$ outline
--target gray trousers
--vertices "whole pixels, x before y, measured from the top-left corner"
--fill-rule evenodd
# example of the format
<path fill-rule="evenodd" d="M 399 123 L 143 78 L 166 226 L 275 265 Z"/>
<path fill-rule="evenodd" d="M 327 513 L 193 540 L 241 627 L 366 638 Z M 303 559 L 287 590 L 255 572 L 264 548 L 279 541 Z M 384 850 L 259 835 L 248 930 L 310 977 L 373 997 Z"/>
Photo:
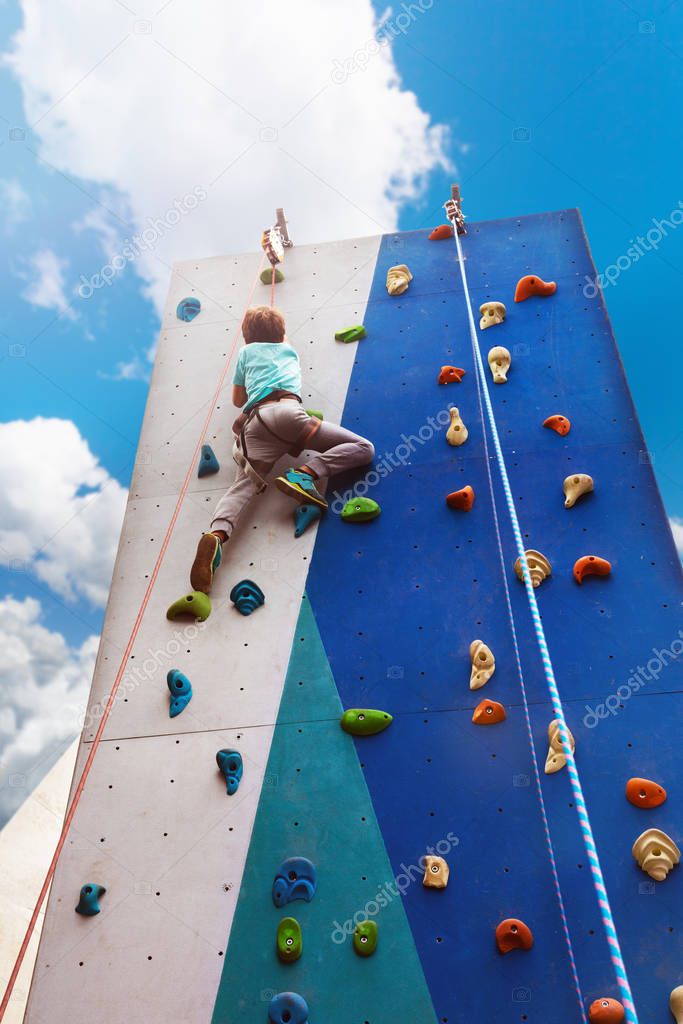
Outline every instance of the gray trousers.
<path fill-rule="evenodd" d="M 301 404 L 293 399 L 285 399 L 260 407 L 260 415 L 267 426 L 273 430 L 277 437 L 267 431 L 255 416 L 246 427 L 245 437 L 249 460 L 258 474 L 265 478 L 278 460 L 292 448 L 305 431 L 311 420 Z M 298 465 L 305 464 L 321 478 L 368 464 L 374 459 L 374 446 L 366 439 L 340 426 L 323 421 L 319 428 L 306 444 L 306 451 L 318 453 L 312 456 L 300 455 Z M 211 530 L 221 530 L 230 536 L 242 512 L 257 492 L 256 485 L 242 469 L 236 466 L 236 475 L 233 483 L 217 503 L 211 525 Z"/>

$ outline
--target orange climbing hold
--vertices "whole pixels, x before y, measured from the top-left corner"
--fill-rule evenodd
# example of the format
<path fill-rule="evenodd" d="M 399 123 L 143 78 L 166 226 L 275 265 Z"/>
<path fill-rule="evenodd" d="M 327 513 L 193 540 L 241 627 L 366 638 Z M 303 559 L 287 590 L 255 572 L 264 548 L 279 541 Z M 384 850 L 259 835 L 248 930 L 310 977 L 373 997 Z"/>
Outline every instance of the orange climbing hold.
<path fill-rule="evenodd" d="M 586 555 L 578 559 L 574 566 L 573 574 L 577 583 L 581 584 L 585 576 L 593 575 L 606 576 L 611 573 L 611 563 L 607 560 L 598 556 L 592 555 Z"/>
<path fill-rule="evenodd" d="M 466 485 L 465 487 L 446 496 L 446 504 L 451 508 L 469 512 L 474 504 L 475 497 L 474 490 L 470 485 Z"/>
<path fill-rule="evenodd" d="M 451 224 L 440 224 L 432 230 L 428 237 L 428 240 L 443 240 L 453 237 L 453 230 Z"/>
<path fill-rule="evenodd" d="M 473 723 L 479 725 L 487 725 L 498 724 L 502 722 L 506 719 L 506 712 L 502 704 L 488 699 L 481 702 L 475 710 L 472 719 Z"/>
<path fill-rule="evenodd" d="M 496 929 L 496 942 L 499 952 L 505 954 L 515 949 L 530 950 L 533 945 L 533 936 L 531 931 L 525 923 L 518 919 L 506 919 L 500 923 Z"/>
<path fill-rule="evenodd" d="M 465 370 L 454 366 L 446 365 L 441 367 L 441 370 L 438 377 L 438 383 L 441 385 L 452 383 L 460 383 L 465 375 Z"/>
<path fill-rule="evenodd" d="M 626 796 L 630 803 L 637 807 L 649 809 L 658 807 L 664 803 L 668 797 L 665 789 L 654 782 L 644 778 L 635 777 L 628 780 L 626 787 Z"/>
<path fill-rule="evenodd" d="M 555 293 L 557 289 L 557 285 L 554 281 L 546 282 L 536 275 L 528 275 L 521 278 L 518 282 L 516 287 L 514 301 L 521 302 L 532 296 L 547 297 Z"/>
<path fill-rule="evenodd" d="M 543 426 L 557 432 L 560 436 L 565 436 L 569 433 L 571 425 L 568 418 L 560 414 L 555 414 L 550 416 L 544 421 Z"/>
<path fill-rule="evenodd" d="M 612 998 L 603 997 L 594 1001 L 589 1008 L 589 1021 L 593 1024 L 621 1024 L 625 1017 L 625 1010 L 623 1006 L 619 1001 Z"/>

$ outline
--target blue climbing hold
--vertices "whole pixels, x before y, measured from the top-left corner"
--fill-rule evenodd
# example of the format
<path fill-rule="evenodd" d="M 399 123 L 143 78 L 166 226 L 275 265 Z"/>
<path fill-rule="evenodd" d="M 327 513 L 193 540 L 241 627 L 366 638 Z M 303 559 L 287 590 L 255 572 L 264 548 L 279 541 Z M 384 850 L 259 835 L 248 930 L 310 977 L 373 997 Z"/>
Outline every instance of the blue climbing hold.
<path fill-rule="evenodd" d="M 295 507 L 294 511 L 295 533 L 295 537 L 300 537 L 312 523 L 318 520 L 321 515 L 321 510 L 319 506 L 311 504 L 302 504 Z"/>
<path fill-rule="evenodd" d="M 238 788 L 243 774 L 243 763 L 242 758 L 239 752 L 235 750 L 224 749 L 218 751 L 216 755 L 216 761 L 220 770 L 226 781 L 228 795 L 234 795 Z"/>
<path fill-rule="evenodd" d="M 181 672 L 177 669 L 171 669 L 167 674 L 167 683 L 171 697 L 169 709 L 169 717 L 174 718 L 182 712 L 190 701 L 192 697 L 192 687 L 188 678 Z"/>
<path fill-rule="evenodd" d="M 218 461 L 210 445 L 203 443 L 198 468 L 198 477 L 201 478 L 205 476 L 211 475 L 219 472 L 220 466 Z"/>
<path fill-rule="evenodd" d="M 274 996 L 269 1004 L 268 1015 L 269 1024 L 308 1024 L 308 1006 L 303 997 L 293 992 L 283 992 Z"/>
<path fill-rule="evenodd" d="M 94 883 L 86 883 L 80 890 L 79 904 L 75 908 L 76 912 L 84 916 L 94 916 L 100 913 L 99 899 L 106 893 L 106 889 L 101 885 Z"/>
<path fill-rule="evenodd" d="M 253 580 L 245 579 L 236 584 L 232 589 L 230 593 L 230 599 L 241 614 L 246 616 L 250 614 L 265 602 L 265 597 L 259 586 Z"/>
<path fill-rule="evenodd" d="M 178 319 L 187 322 L 191 322 L 197 316 L 201 309 L 200 301 L 196 298 L 192 297 L 188 297 L 181 300 L 177 307 L 176 311 Z"/>
<path fill-rule="evenodd" d="M 297 900 L 303 900 L 310 902 L 315 894 L 317 886 L 317 871 L 312 862 L 306 858 L 300 857 L 292 857 L 283 862 L 274 880 L 272 891 L 272 898 L 275 905 L 280 907 Z"/>

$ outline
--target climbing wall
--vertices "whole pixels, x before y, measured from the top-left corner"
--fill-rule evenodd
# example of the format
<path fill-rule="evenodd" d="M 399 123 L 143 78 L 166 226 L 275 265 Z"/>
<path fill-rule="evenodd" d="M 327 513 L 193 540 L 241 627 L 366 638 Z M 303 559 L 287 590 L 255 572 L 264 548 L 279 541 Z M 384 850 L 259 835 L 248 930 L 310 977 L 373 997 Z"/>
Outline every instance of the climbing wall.
<path fill-rule="evenodd" d="M 206 434 L 221 463 L 219 475 L 192 479 L 52 887 L 26 1018 L 28 1022 L 244 1024 L 267 1019 L 272 996 L 288 989 L 306 998 L 312 1023 L 389 1024 L 401 1019 L 427 1024 L 493 1019 L 559 1024 L 581 1019 L 544 837 L 498 556 L 465 305 L 453 241 L 430 242 L 422 231 L 289 250 L 275 296 L 303 365 L 305 404 L 371 438 L 377 450 L 373 472 L 333 481 L 326 520 L 295 540 L 290 504 L 272 488 L 237 529 L 214 587 L 212 616 L 204 623 L 166 621 L 165 608 L 185 591 L 188 563 L 215 501 L 231 477 L 229 375 Z M 658 826 L 679 842 L 683 792 L 675 754 L 680 731 L 681 571 L 604 307 L 581 290 L 593 267 L 577 211 L 471 225 L 463 244 L 472 302 L 505 301 L 507 321 L 478 335 L 483 352 L 502 344 L 513 354 L 508 384 L 490 390 L 525 543 L 547 555 L 554 569 L 537 594 L 640 1019 L 659 1024 L 669 1021 L 668 992 L 683 981 L 681 867 L 656 884 L 636 866 L 630 847 L 642 830 Z M 271 298 L 258 279 L 258 255 L 180 264 L 173 275 L 79 757 L 82 767 L 163 539 L 217 381 L 245 307 Z M 541 778 L 584 1001 L 618 995 L 566 770 Z M 491 466 L 537 758 L 543 773 L 551 711 L 525 594 L 511 567 L 516 558 L 495 464 Z M 318 871 L 315 898 L 278 909 L 270 896 L 273 879 L 284 859 L 308 857 Z M 344 708 L 380 708 L 394 716 L 384 733 L 355 739 L 338 727 Z M 508 916 L 524 919 L 534 933 L 533 950 L 500 956 L 494 943 L 495 925 Z M 483 693 L 469 691 L 469 643 L 479 637 L 495 651 L 496 672 Z M 649 812 L 629 805 L 623 789 L 630 776 L 646 776 L 667 787 L 667 803 Z M 294 964 L 279 963 L 275 949 L 276 926 L 287 913 L 302 926 L 303 954 Z M 265 606 L 243 619 L 227 599 L 232 585 L 249 576 L 266 592 Z M 382 505 L 381 517 L 363 525 L 343 522 L 337 513 L 354 488 Z M 194 698 L 180 717 L 169 719 L 166 672 L 179 667 L 192 681 Z M 513 304 L 516 279 L 532 271 L 559 284 L 555 296 Z M 245 774 L 232 797 L 215 765 L 216 750 L 239 749 Z M 352 930 L 365 917 L 379 924 L 378 950 L 367 959 L 353 953 Z M 610 559 L 613 575 L 574 583 L 571 568 L 584 553 Z M 576 471 L 592 475 L 596 491 L 566 511 L 562 480 Z M 441 854 L 451 867 L 447 889 L 425 889 L 421 858 Z M 87 919 L 72 911 L 85 881 L 106 886 L 99 915 Z M 505 705 L 506 722 L 481 729 L 470 720 L 482 696 Z M 465 446 L 452 448 L 445 439 L 449 405 L 457 405 L 470 434 Z M 414 277 L 404 296 L 387 296 L 386 270 L 404 262 Z M 448 509 L 444 496 L 469 483 L 477 496 L 469 513 Z M 334 341 L 335 329 L 363 322 L 368 337 L 348 346 Z M 201 300 L 201 313 L 189 324 L 178 322 L 175 308 L 186 295 Z M 573 428 L 565 438 L 541 426 L 552 412 L 569 416 Z M 437 385 L 438 370 L 449 362 L 466 370 L 462 384 Z"/>

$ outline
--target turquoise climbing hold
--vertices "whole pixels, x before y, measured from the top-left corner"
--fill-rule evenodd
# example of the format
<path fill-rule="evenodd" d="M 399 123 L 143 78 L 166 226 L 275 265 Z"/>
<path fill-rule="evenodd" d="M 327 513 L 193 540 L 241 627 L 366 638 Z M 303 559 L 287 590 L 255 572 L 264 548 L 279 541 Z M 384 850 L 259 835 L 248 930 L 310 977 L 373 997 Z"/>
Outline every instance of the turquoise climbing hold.
<path fill-rule="evenodd" d="M 231 601 L 242 615 L 248 616 L 265 602 L 265 597 L 259 586 L 253 580 L 245 579 L 236 584 L 232 589 L 229 596 Z"/>
<path fill-rule="evenodd" d="M 381 509 L 378 503 L 371 499 L 363 497 L 356 497 L 346 502 L 341 512 L 341 518 L 347 522 L 364 522 L 372 520 L 380 515 Z"/>
<path fill-rule="evenodd" d="M 174 718 L 182 712 L 190 701 L 192 697 L 192 687 L 188 678 L 181 672 L 177 669 L 171 669 L 167 674 L 167 683 L 171 696 L 169 711 L 169 717 Z"/>
<path fill-rule="evenodd" d="M 201 309 L 200 301 L 194 297 L 189 297 L 181 300 L 177 307 L 177 318 L 185 322 L 191 322 L 199 313 Z"/>
<path fill-rule="evenodd" d="M 376 922 L 372 920 L 365 920 L 358 923 L 354 931 L 353 944 L 354 949 L 357 954 L 362 957 L 369 957 L 374 953 L 377 947 L 378 935 L 378 926 Z"/>
<path fill-rule="evenodd" d="M 303 504 L 295 507 L 294 511 L 295 537 L 300 537 L 312 523 L 318 520 L 321 516 L 321 510 L 319 506 L 311 504 Z"/>
<path fill-rule="evenodd" d="M 341 718 L 340 723 L 343 730 L 355 736 L 367 736 L 376 734 L 388 728 L 393 720 L 392 716 L 388 713 L 380 710 L 355 708 L 347 710 Z"/>
<path fill-rule="evenodd" d="M 79 902 L 75 909 L 76 912 L 84 916 L 94 916 L 100 913 L 99 899 L 106 893 L 106 889 L 101 885 L 94 883 L 87 883 L 81 887 Z"/>
<path fill-rule="evenodd" d="M 302 935 L 301 928 L 297 920 L 291 917 L 285 917 L 279 923 L 276 935 L 276 946 L 278 958 L 284 963 L 293 963 L 302 956 Z"/>
<path fill-rule="evenodd" d="M 217 751 L 216 760 L 218 766 L 226 781 L 227 791 L 228 795 L 234 795 L 238 789 L 243 773 L 243 762 L 240 754 L 237 750 L 224 749 Z"/>
<path fill-rule="evenodd" d="M 220 466 L 218 461 L 210 445 L 203 443 L 198 467 L 198 477 L 201 478 L 205 476 L 211 475 L 219 472 Z"/>
<path fill-rule="evenodd" d="M 283 992 L 274 996 L 269 1004 L 268 1015 L 269 1024 L 308 1024 L 308 1006 L 303 997 L 293 992 Z"/>
<path fill-rule="evenodd" d="M 275 906 L 280 907 L 297 900 L 303 900 L 309 903 L 315 894 L 317 886 L 317 870 L 311 861 L 303 857 L 292 857 L 283 862 L 275 877 L 272 889 L 272 898 Z"/>
<path fill-rule="evenodd" d="M 366 337 L 366 331 L 363 325 L 354 325 L 335 332 L 335 340 L 345 343 L 351 343 L 361 340 Z"/>
<path fill-rule="evenodd" d="M 208 596 L 202 592 L 198 591 L 193 591 L 188 594 L 180 598 L 170 605 L 166 613 L 167 619 L 173 620 L 180 616 L 187 615 L 191 616 L 196 619 L 203 621 L 207 619 L 211 613 L 211 602 Z"/>

